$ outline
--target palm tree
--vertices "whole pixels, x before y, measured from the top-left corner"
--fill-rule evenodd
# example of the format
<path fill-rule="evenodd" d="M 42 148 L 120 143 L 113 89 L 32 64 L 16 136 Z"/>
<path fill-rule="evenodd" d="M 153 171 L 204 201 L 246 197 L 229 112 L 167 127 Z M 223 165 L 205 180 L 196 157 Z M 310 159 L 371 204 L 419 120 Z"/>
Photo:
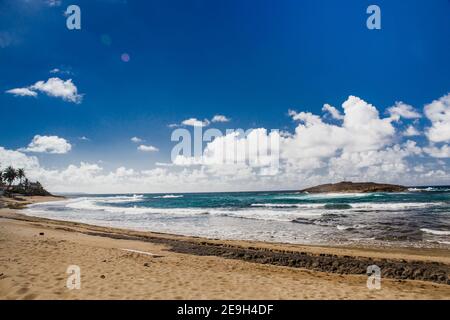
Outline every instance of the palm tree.
<path fill-rule="evenodd" d="M 23 183 L 23 179 L 26 178 L 24 169 L 23 168 L 19 168 L 17 171 L 17 178 L 19 179 L 21 186 Z"/>
<path fill-rule="evenodd" d="M 0 170 L 0 187 L 4 186 L 3 177 L 3 170 Z M 1 164 L 0 167 L 1 169 Z"/>
<path fill-rule="evenodd" d="M 12 184 L 17 177 L 17 173 L 15 169 L 11 166 L 8 166 L 3 173 L 3 178 L 8 184 L 8 190 L 10 189 Z"/>

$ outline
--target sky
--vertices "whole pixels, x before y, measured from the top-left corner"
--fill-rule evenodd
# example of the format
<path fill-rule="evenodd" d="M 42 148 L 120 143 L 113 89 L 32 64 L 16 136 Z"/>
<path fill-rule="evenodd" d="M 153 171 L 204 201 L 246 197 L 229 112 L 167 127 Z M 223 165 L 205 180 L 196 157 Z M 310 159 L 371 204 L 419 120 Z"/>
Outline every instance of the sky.
<path fill-rule="evenodd" d="M 0 0 L 0 110 L 2 117 L 0 140 L 0 167 L 11 165 L 24 168 L 28 175 L 54 192 L 122 193 L 148 192 L 184 192 L 300 189 L 315 184 L 345 180 L 399 183 L 410 185 L 450 185 L 450 1 L 280 0 L 85 0 Z M 173 132 L 204 131 L 217 128 L 224 135 L 202 143 L 203 157 L 188 151 L 174 158 L 173 151 L 178 142 L 171 139 Z M 240 158 L 251 143 L 257 143 L 258 155 L 268 152 L 273 155 L 258 162 L 247 161 L 223 162 L 222 158 Z M 70 15 L 65 13 L 69 5 L 78 5 L 81 13 L 81 29 L 68 29 L 66 22 Z M 366 8 L 375 4 L 380 8 L 380 29 L 368 29 Z M 232 129 L 243 129 L 248 135 L 226 134 Z M 259 143 L 266 138 L 277 142 L 276 146 Z"/>

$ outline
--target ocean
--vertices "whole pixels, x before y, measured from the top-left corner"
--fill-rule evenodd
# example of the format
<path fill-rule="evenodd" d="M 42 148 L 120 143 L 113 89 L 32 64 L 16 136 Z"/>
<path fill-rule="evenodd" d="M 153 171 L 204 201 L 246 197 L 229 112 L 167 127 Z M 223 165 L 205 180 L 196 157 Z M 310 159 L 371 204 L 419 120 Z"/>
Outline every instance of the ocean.
<path fill-rule="evenodd" d="M 120 194 L 79 196 L 73 195 L 63 201 L 34 204 L 25 210 L 25 214 L 53 219 L 73 221 L 103 226 L 117 227 L 145 231 L 151 231 L 219 239 L 254 240 L 289 243 L 327 245 L 385 245 L 415 247 L 439 247 L 450 248 L 450 187 L 419 187 L 409 189 L 409 192 L 393 193 L 347 194 L 311 194 L 295 192 L 253 192 L 219 193 L 153 194 Z"/>

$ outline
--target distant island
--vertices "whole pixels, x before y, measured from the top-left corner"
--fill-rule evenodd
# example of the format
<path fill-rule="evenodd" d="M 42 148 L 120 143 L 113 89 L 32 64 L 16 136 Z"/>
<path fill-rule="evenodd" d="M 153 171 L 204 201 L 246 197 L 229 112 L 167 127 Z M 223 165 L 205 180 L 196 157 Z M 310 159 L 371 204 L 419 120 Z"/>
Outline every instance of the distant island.
<path fill-rule="evenodd" d="M 339 183 L 331 184 L 324 184 L 301 190 L 299 192 L 312 193 L 360 193 L 383 192 L 401 192 L 408 191 L 408 187 L 403 186 L 399 185 L 387 184 L 382 184 L 370 182 L 355 182 L 344 181 Z"/>

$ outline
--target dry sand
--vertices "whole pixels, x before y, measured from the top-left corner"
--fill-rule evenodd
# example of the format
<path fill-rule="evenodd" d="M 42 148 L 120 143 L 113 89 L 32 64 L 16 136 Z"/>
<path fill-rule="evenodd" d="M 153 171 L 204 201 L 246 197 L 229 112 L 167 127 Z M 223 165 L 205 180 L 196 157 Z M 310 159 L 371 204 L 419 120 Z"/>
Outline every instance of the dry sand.
<path fill-rule="evenodd" d="M 333 254 L 341 256 L 349 256 L 412 260 L 425 262 L 434 261 L 450 266 L 450 254 L 447 250 L 362 248 L 338 248 L 289 245 L 244 241 L 218 241 L 153 233 L 132 232 L 124 230 L 90 226 L 77 223 L 54 221 L 21 215 L 19 209 L 0 209 L 0 299 L 450 299 L 450 286 L 426 281 L 382 279 L 381 290 L 369 290 L 366 285 L 367 275 L 344 275 L 314 271 L 304 269 L 256 263 L 214 256 L 202 256 L 169 251 L 170 247 L 161 240 L 197 243 L 210 243 L 223 246 L 307 252 L 313 254 Z M 65 286 L 69 276 L 66 272 L 69 265 L 78 265 L 81 271 L 81 289 L 70 290 Z M 131 235 L 150 235 L 161 242 L 119 239 Z M 27 198 L 26 202 L 48 201 L 52 198 L 33 197 Z"/>

